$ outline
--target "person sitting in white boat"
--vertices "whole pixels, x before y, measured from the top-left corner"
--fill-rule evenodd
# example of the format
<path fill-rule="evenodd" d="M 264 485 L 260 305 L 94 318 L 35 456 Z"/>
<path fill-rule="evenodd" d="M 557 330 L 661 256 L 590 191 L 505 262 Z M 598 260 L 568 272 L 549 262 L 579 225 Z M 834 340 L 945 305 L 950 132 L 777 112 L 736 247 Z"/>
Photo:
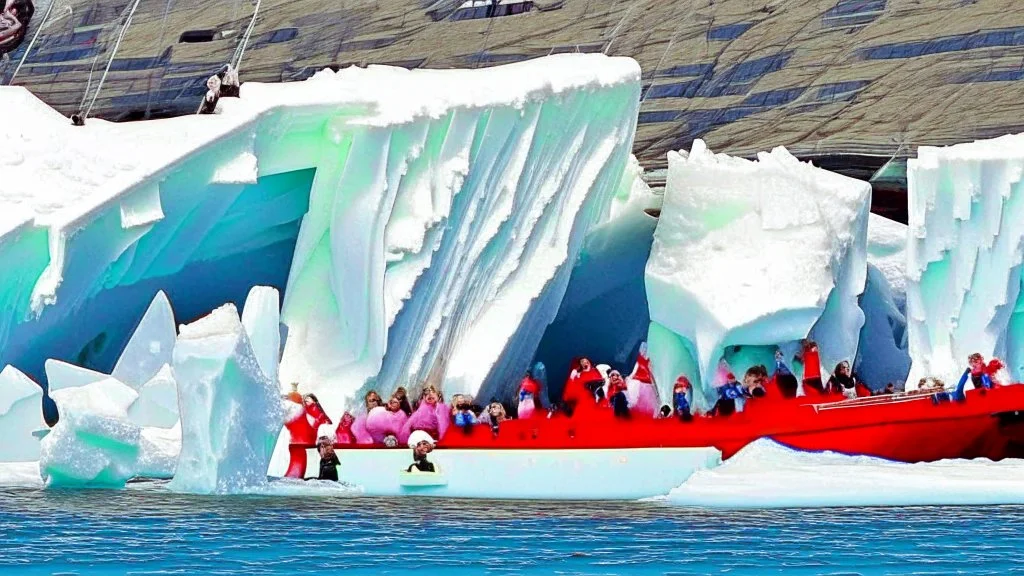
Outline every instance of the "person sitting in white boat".
<path fill-rule="evenodd" d="M 324 480 L 339 481 L 337 467 L 341 464 L 334 450 L 334 444 L 332 439 L 328 436 L 324 435 L 319 437 L 317 443 L 318 450 L 320 457 L 320 469 L 318 479 Z"/>
<path fill-rule="evenodd" d="M 435 442 L 433 438 L 427 433 L 421 430 L 418 430 L 409 435 L 408 444 L 413 451 L 413 463 L 406 470 L 406 472 L 428 472 L 433 473 L 438 471 L 434 464 L 427 460 L 427 456 L 433 449 Z"/>

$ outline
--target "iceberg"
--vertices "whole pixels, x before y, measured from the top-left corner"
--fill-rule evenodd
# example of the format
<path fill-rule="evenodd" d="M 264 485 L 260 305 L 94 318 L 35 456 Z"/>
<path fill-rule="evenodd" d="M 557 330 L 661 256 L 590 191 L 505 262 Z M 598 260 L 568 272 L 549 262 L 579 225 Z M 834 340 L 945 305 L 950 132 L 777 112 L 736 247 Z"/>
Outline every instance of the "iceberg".
<path fill-rule="evenodd" d="M 168 488 L 181 492 L 208 494 L 240 493 L 265 485 L 272 451 L 282 429 L 284 416 L 277 384 L 265 375 L 259 364 L 234 304 L 226 304 L 194 323 L 181 326 L 174 352 L 174 374 L 177 380 L 178 401 L 181 418 L 182 445 L 176 472 Z"/>
<path fill-rule="evenodd" d="M 629 158 L 639 107 L 640 69 L 634 60 L 594 54 L 565 54 L 481 70 L 409 70 L 380 66 L 320 72 L 308 81 L 274 85 L 245 83 L 240 98 L 222 98 L 216 114 L 119 124 L 93 119 L 78 128 L 20 88 L 0 87 L 0 102 L 19 113 L 0 128 L 0 138 L 17 151 L 0 184 L 0 250 L 13 268 L 5 273 L 4 313 L 0 319 L 0 358 L 39 378 L 46 358 L 64 359 L 98 372 L 111 371 L 135 388 L 147 382 L 163 363 L 156 357 L 135 375 L 126 375 L 132 363 L 113 366 L 138 319 L 159 289 L 174 303 L 178 318 L 196 318 L 224 302 L 243 302 L 253 285 L 272 286 L 283 295 L 281 318 L 289 333 L 280 367 L 281 377 L 317 394 L 332 413 L 364 386 L 415 385 L 429 379 L 451 393 L 500 388 L 529 365 L 543 329 L 554 317 L 586 232 L 605 218 Z M 162 356 L 169 332 L 162 328 L 139 341 L 159 342 Z"/>
<path fill-rule="evenodd" d="M 140 395 L 132 388 L 111 377 L 101 381 L 53 392 L 52 397 L 61 413 L 61 419 L 42 440 L 39 467 L 41 477 L 49 487 L 73 486 L 78 487 L 123 487 L 131 478 L 170 478 L 174 474 L 178 453 L 179 431 L 144 428 L 130 421 L 128 417 L 128 410 Z"/>
<path fill-rule="evenodd" d="M 645 275 L 651 322 L 648 339 L 653 372 L 662 397 L 669 397 L 671 384 L 680 372 L 703 384 L 693 403 L 698 410 L 710 409 L 716 399 L 712 388 L 716 366 L 730 347 L 792 347 L 794 342 L 809 336 L 818 342 L 824 367 L 855 358 L 864 316 L 857 303 L 866 283 L 867 231 L 871 189 L 868 184 L 801 163 L 781 147 L 750 161 L 713 153 L 698 139 L 690 152 L 671 153 L 663 205 Z M 732 370 L 741 374 L 749 361 L 732 360 Z"/>
<path fill-rule="evenodd" d="M 42 406 L 43 390 L 38 385 L 17 369 L 8 365 L 0 373 L 0 450 L 0 463 L 17 462 L 30 462 L 38 460 L 40 451 L 38 438 L 33 435 L 34 431 L 45 429 L 46 425 L 43 419 Z"/>
<path fill-rule="evenodd" d="M 966 366 L 968 355 L 975 352 L 1003 358 L 1015 382 L 1024 377 L 1024 301 L 1021 297 L 1021 265 L 1024 258 L 1024 135 L 1015 135 L 943 148 L 919 147 L 918 157 L 908 160 L 909 242 L 907 248 L 907 309 L 910 356 L 913 360 L 909 382 L 913 387 L 922 377 L 937 377 L 954 383 Z"/>

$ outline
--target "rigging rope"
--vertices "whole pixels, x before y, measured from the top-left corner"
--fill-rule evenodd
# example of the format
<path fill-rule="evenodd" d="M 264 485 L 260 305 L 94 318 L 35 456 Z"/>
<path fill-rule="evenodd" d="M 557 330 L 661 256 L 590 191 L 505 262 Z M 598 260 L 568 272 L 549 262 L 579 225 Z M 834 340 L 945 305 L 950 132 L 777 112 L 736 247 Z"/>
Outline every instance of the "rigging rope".
<path fill-rule="evenodd" d="M 104 71 L 101 77 L 89 106 L 82 116 L 82 120 L 87 119 L 99 95 L 108 73 L 121 43 L 130 25 L 135 12 L 141 0 L 135 0 L 135 1 L 119 34 L 111 55 Z"/>
<path fill-rule="evenodd" d="M 240 70 L 243 56 L 252 32 L 255 26 L 261 3 L 262 0 L 256 0 L 255 4 L 255 8 L 250 22 L 239 45 L 236 49 L 231 63 L 236 72 Z"/>

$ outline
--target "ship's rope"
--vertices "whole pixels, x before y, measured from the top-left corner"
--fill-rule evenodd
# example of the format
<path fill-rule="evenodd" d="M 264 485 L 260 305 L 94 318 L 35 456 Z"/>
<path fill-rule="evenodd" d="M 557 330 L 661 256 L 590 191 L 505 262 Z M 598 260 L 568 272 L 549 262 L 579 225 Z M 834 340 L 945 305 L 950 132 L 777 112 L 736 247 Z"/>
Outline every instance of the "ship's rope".
<path fill-rule="evenodd" d="M 239 45 L 238 45 L 232 58 L 232 65 L 236 72 L 240 70 L 243 56 L 249 40 L 255 26 L 262 0 L 256 0 L 255 7 L 252 17 Z"/>
<path fill-rule="evenodd" d="M 132 21 L 135 12 L 141 0 L 135 0 L 124 24 L 121 29 L 108 62 L 98 84 L 95 92 L 89 106 L 84 113 L 82 117 L 83 120 L 88 117 L 100 93 L 108 73 L 121 43 Z"/>

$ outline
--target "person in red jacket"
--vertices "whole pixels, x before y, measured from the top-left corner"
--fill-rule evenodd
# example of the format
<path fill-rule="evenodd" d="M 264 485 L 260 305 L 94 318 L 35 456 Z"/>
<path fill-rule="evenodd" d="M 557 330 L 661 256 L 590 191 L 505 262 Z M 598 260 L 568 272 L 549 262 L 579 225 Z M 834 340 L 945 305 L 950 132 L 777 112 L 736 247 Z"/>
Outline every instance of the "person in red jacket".
<path fill-rule="evenodd" d="M 820 359 L 818 347 L 816 343 L 810 340 L 805 340 L 803 344 L 803 351 L 802 356 L 804 367 L 804 372 L 803 385 L 805 394 L 812 390 L 822 395 L 826 393 L 822 382 Z"/>
<path fill-rule="evenodd" d="M 563 392 L 563 405 L 568 415 L 572 415 L 578 409 L 588 409 L 594 407 L 599 392 L 602 399 L 604 379 L 601 374 L 586 357 L 580 357 L 573 362 L 571 371 Z"/>

